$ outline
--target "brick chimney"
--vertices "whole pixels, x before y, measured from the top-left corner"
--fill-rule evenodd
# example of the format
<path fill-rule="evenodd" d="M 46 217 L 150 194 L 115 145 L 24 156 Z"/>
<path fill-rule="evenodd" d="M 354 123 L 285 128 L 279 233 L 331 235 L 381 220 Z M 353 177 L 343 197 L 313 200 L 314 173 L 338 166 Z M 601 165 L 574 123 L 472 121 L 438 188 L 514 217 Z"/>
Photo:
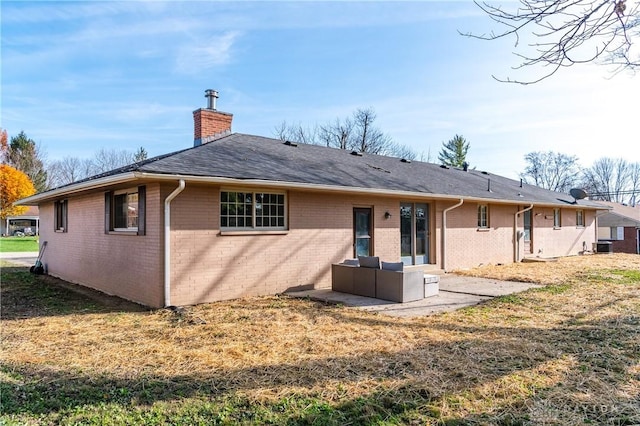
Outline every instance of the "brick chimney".
<path fill-rule="evenodd" d="M 194 146 L 198 146 L 209 142 L 231 133 L 231 127 L 233 115 L 229 113 L 218 111 L 216 108 L 216 100 L 218 97 L 218 92 L 214 90 L 209 89 L 205 91 L 205 96 L 208 100 L 207 108 L 201 108 L 193 112 L 194 118 Z"/>

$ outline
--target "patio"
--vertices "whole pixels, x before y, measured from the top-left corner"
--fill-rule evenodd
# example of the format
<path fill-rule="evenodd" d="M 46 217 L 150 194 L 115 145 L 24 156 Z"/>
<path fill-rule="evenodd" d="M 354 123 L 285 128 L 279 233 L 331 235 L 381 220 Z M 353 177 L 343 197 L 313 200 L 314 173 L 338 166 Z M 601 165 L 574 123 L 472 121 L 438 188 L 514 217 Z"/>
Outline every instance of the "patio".
<path fill-rule="evenodd" d="M 521 292 L 531 288 L 537 288 L 542 286 L 529 283 L 506 281 L 485 278 L 469 277 L 452 274 L 441 274 L 440 279 L 440 290 L 438 295 L 411 302 L 398 303 L 367 297 L 333 291 L 329 289 L 320 289 L 290 292 L 286 293 L 289 297 L 302 298 L 307 298 L 333 304 L 338 304 L 395 317 L 415 317 L 429 315 L 442 312 L 450 312 L 464 307 L 476 305 L 496 297 Z"/>

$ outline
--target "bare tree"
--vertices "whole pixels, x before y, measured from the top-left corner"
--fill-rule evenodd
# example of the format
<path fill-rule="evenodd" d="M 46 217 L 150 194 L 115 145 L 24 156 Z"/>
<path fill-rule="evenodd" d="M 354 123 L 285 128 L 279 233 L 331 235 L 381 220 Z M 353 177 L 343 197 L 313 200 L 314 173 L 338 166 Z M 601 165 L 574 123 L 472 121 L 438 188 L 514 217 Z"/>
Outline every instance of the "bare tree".
<path fill-rule="evenodd" d="M 373 108 L 357 109 L 350 117 L 342 118 L 336 118 L 335 121 L 320 125 L 316 125 L 312 128 L 301 125 L 289 125 L 284 121 L 274 129 L 274 136 L 281 140 L 287 140 L 330 147 L 367 153 L 392 156 L 409 159 L 416 159 L 416 153 L 407 146 L 394 142 L 390 136 L 382 132 L 374 123 L 377 116 Z"/>
<path fill-rule="evenodd" d="M 135 154 L 126 150 L 106 149 L 102 148 L 96 153 L 93 161 L 94 167 L 94 172 L 97 174 L 106 172 L 123 166 L 135 162 L 134 158 Z"/>
<path fill-rule="evenodd" d="M 416 152 L 406 145 L 393 142 L 388 145 L 387 150 L 387 155 L 408 160 L 414 160 L 419 157 Z M 430 160 L 424 160 L 424 153 L 420 156 L 420 161 L 428 161 Z"/>
<path fill-rule="evenodd" d="M 637 179 L 637 164 L 632 164 L 621 158 L 617 159 L 607 158 L 600 158 L 594 162 L 592 166 L 583 172 L 583 185 L 587 190 L 591 199 L 617 202 L 622 203 L 632 198 L 635 194 L 636 189 L 634 179 Z"/>
<path fill-rule="evenodd" d="M 424 162 L 431 162 L 432 157 L 431 152 L 431 148 L 429 147 L 426 154 L 425 155 L 424 151 L 420 153 L 419 160 L 419 161 Z"/>
<path fill-rule="evenodd" d="M 301 143 L 314 144 L 318 144 L 318 132 L 317 127 L 311 128 L 305 127 L 301 124 L 295 125 L 289 125 L 284 121 L 274 129 L 274 133 L 277 138 L 283 141 L 293 141 Z"/>
<path fill-rule="evenodd" d="M 636 162 L 631 165 L 630 178 L 630 182 L 631 186 L 632 194 L 630 198 L 630 202 L 635 206 L 640 200 L 640 162 Z"/>
<path fill-rule="evenodd" d="M 345 150 L 352 149 L 354 134 L 354 124 L 349 117 L 342 120 L 338 118 L 336 118 L 335 122 L 319 126 L 318 139 L 319 143 L 328 147 L 333 147 Z"/>
<path fill-rule="evenodd" d="M 68 184 L 136 162 L 142 161 L 147 158 L 147 151 L 141 146 L 135 153 L 127 150 L 105 149 L 98 150 L 92 159 L 73 157 L 64 157 L 63 159 L 51 162 L 47 165 L 48 183 L 49 187 L 56 187 Z"/>
<path fill-rule="evenodd" d="M 355 111 L 353 115 L 354 131 L 354 136 L 353 147 L 361 152 L 365 152 L 384 155 L 392 155 L 395 146 L 391 137 L 381 131 L 374 123 L 377 116 L 372 107 L 365 109 L 359 109 Z"/>
<path fill-rule="evenodd" d="M 515 69 L 541 66 L 543 74 L 530 80 L 506 79 L 493 77 L 500 81 L 529 84 L 538 82 L 556 73 L 560 68 L 590 62 L 605 63 L 614 66 L 617 72 L 625 69 L 636 70 L 640 67 L 640 53 L 633 48 L 634 42 L 640 35 L 640 3 L 620 0 L 521 0 L 503 6 L 480 2 L 475 2 L 492 20 L 500 25 L 504 30 L 487 34 L 464 33 L 464 35 L 485 40 L 494 40 L 506 37 L 515 37 L 515 48 L 520 48 L 520 39 L 533 37 L 533 41 L 526 43 L 527 48 L 514 52 L 521 62 Z"/>
<path fill-rule="evenodd" d="M 567 193 L 572 187 L 576 186 L 579 169 L 578 160 L 577 156 L 570 156 L 565 154 L 550 151 L 546 152 L 532 152 L 525 155 L 525 159 L 527 163 L 525 170 L 520 176 L 524 182 L 538 186 L 550 190 Z"/>
<path fill-rule="evenodd" d="M 63 159 L 55 161 L 49 164 L 47 170 L 48 171 L 49 187 L 57 187 L 75 182 L 88 177 L 94 174 L 95 168 L 92 159 L 83 159 L 75 157 L 64 157 Z"/>

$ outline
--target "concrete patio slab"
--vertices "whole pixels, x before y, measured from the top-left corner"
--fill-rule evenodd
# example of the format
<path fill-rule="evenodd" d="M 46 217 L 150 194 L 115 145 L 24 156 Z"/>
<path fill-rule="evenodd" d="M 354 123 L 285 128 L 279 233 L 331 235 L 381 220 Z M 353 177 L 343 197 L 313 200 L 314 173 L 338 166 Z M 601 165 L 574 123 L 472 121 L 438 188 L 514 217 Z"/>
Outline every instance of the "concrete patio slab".
<path fill-rule="evenodd" d="M 464 307 L 476 305 L 495 297 L 519 292 L 532 288 L 541 287 L 540 285 L 462 276 L 451 274 L 442 274 L 440 278 L 440 290 L 438 296 L 426 298 L 418 301 L 403 303 L 398 303 L 372 298 L 337 292 L 327 289 L 309 290 L 285 293 L 291 297 L 304 298 L 309 298 L 327 303 L 342 304 L 346 306 L 396 317 L 415 317 L 429 315 L 442 312 L 450 312 Z"/>
<path fill-rule="evenodd" d="M 494 297 L 525 291 L 530 288 L 541 287 L 540 285 L 520 282 L 504 281 L 499 280 L 464 276 L 452 274 L 443 274 L 440 279 L 440 290 L 451 292 Z"/>

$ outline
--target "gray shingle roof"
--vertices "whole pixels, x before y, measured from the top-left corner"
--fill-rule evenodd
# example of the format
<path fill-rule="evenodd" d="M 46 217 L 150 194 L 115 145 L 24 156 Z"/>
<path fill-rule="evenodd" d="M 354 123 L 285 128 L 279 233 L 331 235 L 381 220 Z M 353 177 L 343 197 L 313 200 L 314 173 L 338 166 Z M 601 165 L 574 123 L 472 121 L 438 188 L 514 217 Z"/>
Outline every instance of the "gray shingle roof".
<path fill-rule="evenodd" d="M 537 203 L 568 205 L 576 201 L 568 194 L 562 194 L 526 184 L 521 185 L 519 181 L 475 170 L 464 171 L 456 168 L 443 168 L 439 165 L 415 161 L 407 163 L 397 158 L 367 154 L 360 156 L 353 155 L 348 151 L 314 145 L 300 144 L 291 147 L 280 140 L 244 134 L 235 133 L 206 144 L 158 157 L 114 171 L 109 174 L 131 171 L 190 176 L 215 177 L 250 179 L 351 188 L 361 188 L 388 191 L 403 191 L 437 195 L 443 195 L 512 201 L 520 204 Z M 577 203 L 585 206 L 602 207 L 588 200 L 581 200 Z"/>

